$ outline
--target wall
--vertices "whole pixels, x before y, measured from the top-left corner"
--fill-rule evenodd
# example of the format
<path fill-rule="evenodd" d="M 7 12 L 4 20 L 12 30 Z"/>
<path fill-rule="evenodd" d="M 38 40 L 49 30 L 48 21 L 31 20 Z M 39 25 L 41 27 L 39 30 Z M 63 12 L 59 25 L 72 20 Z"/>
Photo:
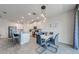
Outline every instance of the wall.
<path fill-rule="evenodd" d="M 3 38 L 8 38 L 8 26 L 16 26 L 16 24 L 12 23 L 6 19 L 0 19 L 0 34 L 1 36 L 0 37 Z"/>
<path fill-rule="evenodd" d="M 60 17 L 59 15 L 59 21 L 60 19 L 59 24 L 59 28 L 60 36 L 60 40 L 59 41 L 64 43 L 71 44 L 72 46 L 73 42 L 73 38 L 74 26 L 74 11 L 73 10 L 68 12 L 64 14 L 63 13 Z"/>
<path fill-rule="evenodd" d="M 0 32 L 1 38 L 4 38 L 8 37 L 8 26 L 9 24 L 10 26 L 9 21 L 2 19 L 0 19 Z"/>

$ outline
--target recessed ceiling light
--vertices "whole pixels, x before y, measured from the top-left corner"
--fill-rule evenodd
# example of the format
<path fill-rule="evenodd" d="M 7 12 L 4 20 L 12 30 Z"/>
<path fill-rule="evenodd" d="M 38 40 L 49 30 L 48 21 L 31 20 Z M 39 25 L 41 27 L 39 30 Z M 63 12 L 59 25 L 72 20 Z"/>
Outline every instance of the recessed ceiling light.
<path fill-rule="evenodd" d="M 31 14 L 36 15 L 36 13 L 34 12 Z"/>
<path fill-rule="evenodd" d="M 7 14 L 7 12 L 5 11 L 3 11 L 3 14 Z"/>

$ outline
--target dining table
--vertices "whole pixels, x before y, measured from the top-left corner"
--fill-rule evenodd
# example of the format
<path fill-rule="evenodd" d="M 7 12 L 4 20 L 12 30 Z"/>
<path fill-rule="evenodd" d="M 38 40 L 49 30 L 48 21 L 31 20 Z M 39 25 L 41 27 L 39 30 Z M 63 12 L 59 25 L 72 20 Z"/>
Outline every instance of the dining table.
<path fill-rule="evenodd" d="M 53 37 L 53 35 L 41 35 L 41 37 L 43 40 L 44 38 L 46 42 L 47 40 L 48 42 L 49 38 Z"/>

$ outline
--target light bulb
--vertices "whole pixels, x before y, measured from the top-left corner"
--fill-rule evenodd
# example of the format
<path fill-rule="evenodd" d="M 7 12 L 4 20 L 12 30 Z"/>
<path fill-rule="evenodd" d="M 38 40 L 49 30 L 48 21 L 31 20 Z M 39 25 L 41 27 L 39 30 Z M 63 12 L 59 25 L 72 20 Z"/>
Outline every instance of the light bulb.
<path fill-rule="evenodd" d="M 34 19 L 31 20 L 34 21 Z"/>
<path fill-rule="evenodd" d="M 43 19 L 46 20 L 46 17 Z"/>
<path fill-rule="evenodd" d="M 39 19 L 39 17 L 36 18 Z"/>
<path fill-rule="evenodd" d="M 42 17 L 45 17 L 44 14 L 41 14 Z"/>
<path fill-rule="evenodd" d="M 24 19 L 23 15 L 22 18 L 23 19 Z"/>
<path fill-rule="evenodd" d="M 32 13 L 28 13 L 29 17 L 31 14 Z"/>

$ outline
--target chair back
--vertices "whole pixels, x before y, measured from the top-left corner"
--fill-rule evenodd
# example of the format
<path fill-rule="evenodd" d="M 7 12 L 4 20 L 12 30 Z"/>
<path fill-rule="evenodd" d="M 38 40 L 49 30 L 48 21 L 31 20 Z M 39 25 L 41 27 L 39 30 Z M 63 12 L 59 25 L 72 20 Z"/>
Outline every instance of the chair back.
<path fill-rule="evenodd" d="M 51 37 L 50 38 L 50 42 L 55 45 L 58 44 L 58 39 L 59 33 Z"/>
<path fill-rule="evenodd" d="M 55 46 L 56 44 L 57 46 L 58 42 L 59 33 L 57 33 L 54 38 L 55 42 Z"/>
<path fill-rule="evenodd" d="M 40 35 L 36 34 L 36 42 L 37 44 L 41 44 L 41 39 Z"/>

